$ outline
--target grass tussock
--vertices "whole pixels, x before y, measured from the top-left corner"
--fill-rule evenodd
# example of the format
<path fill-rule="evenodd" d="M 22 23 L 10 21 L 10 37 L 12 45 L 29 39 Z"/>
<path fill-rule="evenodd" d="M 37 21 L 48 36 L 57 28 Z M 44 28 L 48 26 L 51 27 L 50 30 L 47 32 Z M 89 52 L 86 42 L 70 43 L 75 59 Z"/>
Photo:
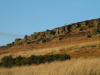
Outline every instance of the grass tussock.
<path fill-rule="evenodd" d="M 60 61 L 58 62 L 54 61 L 56 62 L 42 64 L 37 66 L 38 65 L 26 66 L 20 67 L 6 68 L 0 68 L 0 75 L 100 75 L 100 58 L 95 58 L 89 59 L 91 58 L 83 59 L 85 58 L 80 58 L 78 59 L 74 59 L 66 61 L 60 62 Z"/>

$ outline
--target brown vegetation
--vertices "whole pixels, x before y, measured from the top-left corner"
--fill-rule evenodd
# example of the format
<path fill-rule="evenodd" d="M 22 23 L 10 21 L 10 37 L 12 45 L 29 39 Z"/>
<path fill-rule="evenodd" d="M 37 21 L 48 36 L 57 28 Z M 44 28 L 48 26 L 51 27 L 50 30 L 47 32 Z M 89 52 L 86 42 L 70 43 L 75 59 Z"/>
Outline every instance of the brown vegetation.
<path fill-rule="evenodd" d="M 51 30 L 48 30 L 44 32 L 35 33 L 29 36 L 26 35 L 24 38 L 25 39 L 17 39 L 12 43 L 5 46 L 0 47 L 0 59 L 4 57 L 5 56 L 7 56 L 12 55 L 14 59 L 15 58 L 19 56 L 22 56 L 29 57 L 32 55 L 40 55 L 57 54 L 67 54 L 71 56 L 72 60 L 68 61 L 59 62 L 55 62 L 48 64 L 42 64 L 38 66 L 35 65 L 31 66 L 19 67 L 9 68 L 11 69 L 4 68 L 0 68 L 0 75 L 37 75 L 100 75 L 100 19 L 93 19 L 95 20 L 90 20 L 76 23 L 68 25 Z"/>
<path fill-rule="evenodd" d="M 1 57 L 11 55 L 15 57 L 20 55 L 23 56 L 30 56 L 34 54 L 34 55 L 38 55 L 53 54 L 62 53 L 66 53 L 72 56 L 73 57 L 86 57 L 90 56 L 88 57 L 96 56 L 98 57 L 100 53 L 100 49 L 99 51 L 100 47 L 99 46 L 100 42 L 100 38 L 95 36 L 90 37 L 92 38 L 88 38 L 84 36 L 82 37 L 75 37 L 63 40 L 58 41 L 54 41 L 42 44 L 28 44 L 28 45 L 26 44 L 22 46 L 19 46 L 13 47 L 7 50 L 1 50 L 0 53 L 0 58 L 3 58 Z M 97 45 L 96 47 L 92 47 L 92 45 Z"/>
<path fill-rule="evenodd" d="M 78 58 L 80 59 L 75 59 L 67 61 L 59 62 L 55 62 L 48 64 L 49 63 L 39 65 L 37 66 L 38 65 L 28 66 L 21 67 L 7 68 L 0 68 L 0 75 L 100 75 L 100 58 L 91 58 L 93 59 L 89 58 L 86 59 L 82 58 Z"/>

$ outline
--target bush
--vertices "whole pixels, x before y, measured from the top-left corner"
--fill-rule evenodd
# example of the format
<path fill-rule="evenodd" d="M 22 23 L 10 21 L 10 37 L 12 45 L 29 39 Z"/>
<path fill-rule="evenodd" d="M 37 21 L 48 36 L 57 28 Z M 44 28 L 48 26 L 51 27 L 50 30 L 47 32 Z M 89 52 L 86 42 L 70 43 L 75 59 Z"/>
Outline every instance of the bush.
<path fill-rule="evenodd" d="M 15 65 L 22 66 L 20 65 L 25 65 L 26 64 L 25 59 L 27 58 L 19 56 L 16 58 L 15 59 Z"/>
<path fill-rule="evenodd" d="M 12 58 L 12 56 L 6 56 L 3 58 L 2 59 L 0 65 L 1 66 L 7 67 L 18 66 L 26 65 L 37 64 L 37 65 L 43 63 L 49 62 L 58 61 L 70 60 L 71 59 L 69 55 L 65 54 L 56 54 L 54 55 L 45 55 L 41 56 L 43 55 L 37 56 L 33 55 L 27 58 L 25 57 L 19 56 L 15 58 Z"/>
<path fill-rule="evenodd" d="M 0 66 L 2 66 L 2 63 L 0 63 Z"/>
<path fill-rule="evenodd" d="M 7 67 L 11 67 L 15 64 L 15 60 L 11 57 L 13 56 L 4 56 L 6 57 L 2 58 L 1 62 L 2 60 L 1 64 L 2 63 L 1 65 Z"/>

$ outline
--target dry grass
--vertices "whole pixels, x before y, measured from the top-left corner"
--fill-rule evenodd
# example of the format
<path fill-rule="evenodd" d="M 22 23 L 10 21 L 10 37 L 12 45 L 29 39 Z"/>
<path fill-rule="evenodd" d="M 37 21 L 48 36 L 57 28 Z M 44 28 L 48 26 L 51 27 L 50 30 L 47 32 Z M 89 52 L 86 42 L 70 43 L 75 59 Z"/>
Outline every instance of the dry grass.
<path fill-rule="evenodd" d="M 49 63 L 38 65 L 39 66 L 35 65 L 29 66 L 17 67 L 9 68 L 11 69 L 5 68 L 0 68 L 0 75 L 100 75 L 100 58 L 97 57 L 100 57 L 100 38 L 98 39 L 96 39 L 92 38 L 94 39 L 89 39 L 89 40 L 84 42 L 84 40 L 85 40 L 87 39 L 82 40 L 80 39 L 77 43 L 77 40 L 73 42 L 73 40 L 68 41 L 70 40 L 63 42 L 65 41 L 59 42 L 61 43 L 54 44 L 54 43 L 49 45 L 48 43 L 46 47 L 42 46 L 45 48 L 40 48 L 35 50 L 33 49 L 29 50 L 29 49 L 25 51 L 24 50 L 22 47 L 21 49 L 23 49 L 22 51 L 16 52 L 8 53 L 1 55 L 0 56 L 1 59 L 4 55 L 5 56 L 11 55 L 15 57 L 20 55 L 25 56 L 29 56 L 33 54 L 36 55 L 43 55 L 53 53 L 53 54 L 62 53 L 67 53 L 73 56 L 73 57 L 77 57 L 79 58 L 78 59 L 73 58 L 73 59 L 69 61 L 58 62 L 54 62 L 47 64 Z M 17 48 L 16 50 L 21 50 L 19 49 L 21 48 Z M 78 57 L 86 57 L 84 58 L 80 58 Z M 86 58 L 89 57 L 91 58 Z M 93 57 L 94 55 L 94 59 Z M 57 45 L 58 44 L 60 45 Z M 54 46 L 51 46 L 52 45 Z"/>
<path fill-rule="evenodd" d="M 91 55 L 96 56 L 100 56 L 99 53 L 100 55 L 100 49 L 99 51 L 100 47 L 100 41 L 96 41 L 92 42 L 89 42 L 77 44 L 68 45 L 58 46 L 60 47 L 47 48 L 35 50 L 23 51 L 21 51 L 17 53 L 8 53 L 1 55 L 0 54 L 0 59 L 4 57 L 5 56 L 7 56 L 12 55 L 13 57 L 22 56 L 28 57 L 34 54 L 35 55 L 40 55 L 53 54 L 66 53 L 70 55 L 75 57 L 77 54 L 78 57 L 85 56 L 82 54 L 88 54 L 87 57 L 90 55 L 91 57 Z M 94 54 L 95 53 L 97 54 Z"/>
<path fill-rule="evenodd" d="M 16 67 L 8 69 L 6 68 L 0 68 L 0 75 L 100 75 L 100 58 L 91 58 L 93 59 L 89 58 L 85 59 L 84 58 L 80 58 L 78 59 L 73 59 L 68 61 L 58 62 L 49 63 L 38 65 L 39 66 L 34 65 L 30 66 Z"/>
<path fill-rule="evenodd" d="M 34 54 L 35 55 L 42 55 L 54 53 L 54 54 L 57 53 L 66 53 L 64 52 L 71 54 L 75 52 L 75 54 L 77 50 L 78 52 L 82 50 L 80 49 L 83 49 L 84 46 L 86 49 L 86 46 L 91 45 L 89 46 L 94 45 L 100 44 L 100 37 L 93 36 L 92 38 L 80 37 L 75 37 L 63 40 L 57 41 L 53 41 L 42 44 L 31 44 L 27 45 L 27 44 L 22 46 L 14 47 L 11 48 L 7 50 L 0 50 L 0 59 L 5 56 L 12 55 L 14 57 L 16 57 L 20 55 L 23 56 L 30 56 Z M 87 47 L 89 52 L 90 50 L 91 52 L 91 47 Z M 97 48 L 96 47 L 92 49 L 96 50 L 94 51 L 96 52 Z M 100 52 L 97 52 L 99 55 Z M 100 48 L 98 45 L 99 49 L 100 49 Z M 81 55 L 81 54 L 82 53 L 78 54 Z"/>

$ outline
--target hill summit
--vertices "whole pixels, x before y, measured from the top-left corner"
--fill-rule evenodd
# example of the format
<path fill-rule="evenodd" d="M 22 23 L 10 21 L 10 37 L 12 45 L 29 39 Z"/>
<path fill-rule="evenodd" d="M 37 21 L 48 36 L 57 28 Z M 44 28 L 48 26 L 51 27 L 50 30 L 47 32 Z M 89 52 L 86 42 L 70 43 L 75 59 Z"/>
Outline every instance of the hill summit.
<path fill-rule="evenodd" d="M 92 37 L 91 36 L 99 33 L 100 31 L 100 18 L 96 19 L 88 20 L 81 22 L 79 22 L 71 24 L 56 28 L 52 30 L 47 30 L 43 32 L 36 32 L 33 34 L 29 36 L 25 35 L 25 37 L 23 39 L 19 38 L 15 39 L 15 41 L 11 43 L 6 45 L 7 46 L 1 46 L 0 48 L 3 48 L 1 49 L 5 48 L 9 48 L 13 46 L 17 46 L 25 44 L 36 44 L 45 43 L 50 41 L 61 40 L 66 39 L 72 37 L 76 37 L 83 36 L 87 35 L 88 37 Z"/>

